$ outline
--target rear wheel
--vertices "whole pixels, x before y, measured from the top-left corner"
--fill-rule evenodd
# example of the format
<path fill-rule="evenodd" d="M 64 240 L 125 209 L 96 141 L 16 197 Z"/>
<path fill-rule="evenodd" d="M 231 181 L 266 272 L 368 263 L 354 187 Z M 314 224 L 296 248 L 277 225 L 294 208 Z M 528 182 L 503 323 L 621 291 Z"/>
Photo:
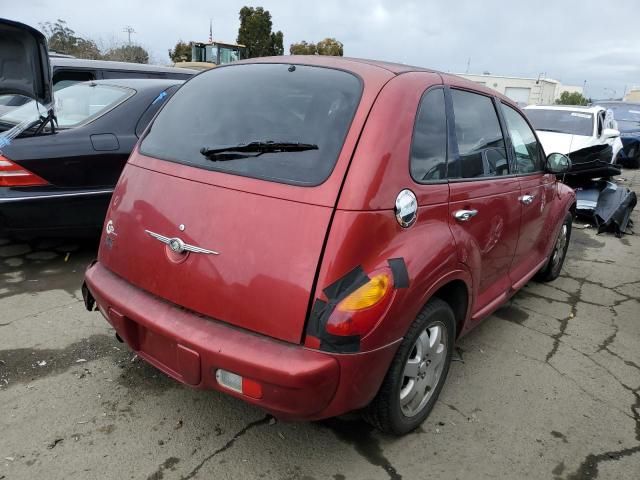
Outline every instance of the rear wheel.
<path fill-rule="evenodd" d="M 547 282 L 555 280 L 559 276 L 566 257 L 567 252 L 571 235 L 573 217 L 571 212 L 568 212 L 561 227 L 548 263 L 536 274 L 535 279 L 542 282 Z"/>
<path fill-rule="evenodd" d="M 419 426 L 426 418 L 433 408 L 448 374 L 455 338 L 455 319 L 453 311 L 447 303 L 435 297 L 425 306 L 411 326 L 400 346 L 378 393 L 364 414 L 366 420 L 381 431 L 398 435 L 407 433 Z"/>

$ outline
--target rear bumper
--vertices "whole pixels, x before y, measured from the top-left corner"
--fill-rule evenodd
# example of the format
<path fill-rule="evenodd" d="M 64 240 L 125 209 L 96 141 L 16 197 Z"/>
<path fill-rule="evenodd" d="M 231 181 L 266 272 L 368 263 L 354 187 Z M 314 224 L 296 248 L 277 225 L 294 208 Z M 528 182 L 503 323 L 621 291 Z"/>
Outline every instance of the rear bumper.
<path fill-rule="evenodd" d="M 65 235 L 72 235 L 89 231 L 95 233 L 101 229 L 113 190 L 109 189 L 80 190 L 43 187 L 25 188 L 21 189 L 5 187 L 0 187 L 0 232 L 14 234 L 53 234 L 59 232 Z"/>
<path fill-rule="evenodd" d="M 133 286 L 98 263 L 88 267 L 85 278 L 85 303 L 91 308 L 93 300 L 123 340 L 142 358 L 175 379 L 194 388 L 219 390 L 259 406 L 280 418 L 313 420 L 338 415 L 364 406 L 369 403 L 377 391 L 397 347 L 397 342 L 375 351 L 349 355 L 331 354 L 284 342 L 237 328 L 181 309 Z M 254 399 L 218 385 L 215 374 L 218 367 L 260 382 L 263 392 L 262 398 Z"/>

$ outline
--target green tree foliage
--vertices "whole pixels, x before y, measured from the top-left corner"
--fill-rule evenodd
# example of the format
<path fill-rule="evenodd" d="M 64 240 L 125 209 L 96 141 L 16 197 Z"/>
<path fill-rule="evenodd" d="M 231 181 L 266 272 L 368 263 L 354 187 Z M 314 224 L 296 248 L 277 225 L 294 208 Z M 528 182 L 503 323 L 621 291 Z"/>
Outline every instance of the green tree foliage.
<path fill-rule="evenodd" d="M 180 39 L 176 44 L 173 50 L 169 49 L 169 56 L 174 63 L 185 61 L 192 61 L 192 53 L 191 46 Z"/>
<path fill-rule="evenodd" d="M 284 54 L 283 39 L 282 31 L 272 32 L 272 22 L 270 12 L 260 7 L 249 7 L 245 6 L 239 11 L 240 25 L 237 40 L 238 43 L 246 46 L 246 54 L 247 58 L 280 55 Z"/>
<path fill-rule="evenodd" d="M 317 51 L 318 55 L 337 56 L 343 56 L 343 44 L 339 41 L 334 38 L 325 38 L 325 39 L 317 43 Z"/>
<path fill-rule="evenodd" d="M 309 43 L 304 40 L 298 43 L 291 44 L 289 51 L 291 55 L 318 55 L 339 56 L 343 56 L 343 44 L 339 41 L 333 38 L 326 38 L 316 44 L 311 42 Z"/>
<path fill-rule="evenodd" d="M 289 51 L 291 55 L 317 55 L 317 48 L 316 44 L 312 43 L 308 43 L 304 40 L 298 43 L 291 44 Z"/>
<path fill-rule="evenodd" d="M 103 55 L 103 59 L 107 60 L 138 63 L 145 64 L 149 63 L 149 54 L 143 47 L 136 45 L 123 45 L 118 47 L 110 49 Z"/>
<path fill-rule="evenodd" d="M 284 55 L 284 43 L 283 34 L 280 30 L 276 32 L 271 34 L 271 43 L 272 47 L 273 55 Z"/>
<path fill-rule="evenodd" d="M 560 98 L 556 100 L 556 104 L 563 105 L 588 105 L 588 99 L 578 92 L 569 92 L 565 91 L 561 93 Z"/>
<path fill-rule="evenodd" d="M 48 48 L 56 52 L 76 56 L 74 57 L 89 59 L 97 59 L 101 58 L 101 54 L 96 44 L 93 40 L 83 38 L 76 35 L 75 31 L 68 27 L 66 21 L 59 19 L 53 23 L 49 22 L 40 23 L 40 26 L 47 38 L 48 44 Z"/>
<path fill-rule="evenodd" d="M 71 55 L 78 58 L 89 59 L 100 59 L 129 62 L 142 63 L 149 63 L 149 54 L 143 47 L 136 45 L 117 45 L 110 48 L 105 52 L 101 52 L 94 40 L 82 37 L 76 34 L 76 32 L 67 25 L 66 21 L 59 19 L 54 22 L 43 22 L 40 26 L 47 39 L 49 49 L 59 53 Z"/>

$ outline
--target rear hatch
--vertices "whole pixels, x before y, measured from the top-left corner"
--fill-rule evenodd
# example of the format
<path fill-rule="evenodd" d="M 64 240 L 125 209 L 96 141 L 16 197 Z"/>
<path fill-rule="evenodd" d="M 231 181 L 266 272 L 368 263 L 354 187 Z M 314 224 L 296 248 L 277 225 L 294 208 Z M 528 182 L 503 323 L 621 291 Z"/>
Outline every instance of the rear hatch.
<path fill-rule="evenodd" d="M 51 73 L 45 36 L 41 33 L 28 25 L 0 18 L 0 96 L 14 94 L 29 97 L 44 105 L 52 104 L 52 94 Z"/>
<path fill-rule="evenodd" d="M 205 72 L 185 84 L 165 106 L 130 159 L 113 196 L 98 260 L 133 284 L 167 301 L 212 318 L 289 342 L 300 342 L 322 247 L 344 173 L 374 95 L 366 94 L 368 105 L 362 105 L 363 83 L 355 75 L 334 69 L 280 64 L 239 64 Z M 180 250 L 191 246 L 208 251 L 176 253 L 170 247 Z"/>

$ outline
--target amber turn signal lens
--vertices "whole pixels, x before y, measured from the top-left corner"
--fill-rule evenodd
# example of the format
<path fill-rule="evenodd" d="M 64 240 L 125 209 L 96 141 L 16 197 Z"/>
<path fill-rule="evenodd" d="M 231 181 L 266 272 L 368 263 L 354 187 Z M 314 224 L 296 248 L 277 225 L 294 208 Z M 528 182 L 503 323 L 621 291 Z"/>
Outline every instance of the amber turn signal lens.
<path fill-rule="evenodd" d="M 364 285 L 346 297 L 338 304 L 337 309 L 344 312 L 354 312 L 368 308 L 376 304 L 385 297 L 391 286 L 391 282 L 389 276 L 385 273 L 381 273 L 374 276 Z"/>

